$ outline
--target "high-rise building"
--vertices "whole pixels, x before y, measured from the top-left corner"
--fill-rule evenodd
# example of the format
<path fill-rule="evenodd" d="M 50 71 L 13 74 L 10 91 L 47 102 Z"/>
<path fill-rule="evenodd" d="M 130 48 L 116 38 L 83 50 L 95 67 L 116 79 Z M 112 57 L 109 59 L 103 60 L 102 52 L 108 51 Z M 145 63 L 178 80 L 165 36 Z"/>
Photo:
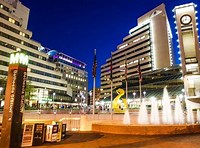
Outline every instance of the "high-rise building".
<path fill-rule="evenodd" d="M 142 74 L 163 68 L 169 67 L 173 65 L 172 50 L 173 50 L 172 45 L 172 36 L 164 4 L 159 5 L 159 6 L 145 14 L 138 19 L 138 25 L 130 30 L 128 35 L 123 38 L 123 42 L 117 46 L 117 50 L 112 53 L 112 63 L 111 58 L 107 59 L 105 64 L 101 66 L 101 98 L 105 98 L 110 96 L 110 91 L 111 85 L 110 81 L 111 71 L 112 66 L 112 75 L 113 87 L 114 89 L 122 85 L 123 80 L 128 79 L 132 77 L 138 76 L 138 64 L 140 67 Z"/>
<path fill-rule="evenodd" d="M 100 88 L 95 88 L 95 99 L 94 97 L 95 101 L 96 102 L 100 101 L 100 92 L 101 92 Z M 88 105 L 93 105 L 93 89 L 89 91 L 89 99 L 88 97 L 89 100 Z"/>
<path fill-rule="evenodd" d="M 62 53 L 57 53 L 58 59 L 57 61 L 52 61 L 51 58 L 52 51 L 46 49 L 39 43 L 31 39 L 33 33 L 27 29 L 29 14 L 29 9 L 23 5 L 20 1 L 16 0 L 0 0 L 0 77 L 6 77 L 7 75 L 9 60 L 10 53 L 19 51 L 19 50 L 29 55 L 28 76 L 28 81 L 30 81 L 32 86 L 36 89 L 32 102 L 34 104 L 37 102 L 42 103 L 54 101 L 55 102 L 75 102 L 73 96 L 78 95 L 73 92 L 79 92 L 83 90 L 87 93 L 87 73 L 85 69 L 86 65 L 82 62 L 66 55 Z M 67 73 L 71 77 L 67 78 Z"/>
<path fill-rule="evenodd" d="M 56 71 L 60 71 L 58 72 L 62 73 L 62 80 L 63 78 L 66 82 L 67 81 L 68 86 L 72 88 L 72 93 L 71 91 L 72 97 L 73 98 L 81 98 L 81 99 L 78 100 L 84 99 L 83 98 L 80 97 L 85 97 L 87 96 L 88 88 L 88 74 L 85 69 L 86 68 L 86 64 L 80 61 L 63 53 L 59 53 L 54 50 L 52 50 L 48 52 L 50 58 L 49 59 L 50 61 L 54 61 L 56 64 Z M 52 52 L 53 54 L 54 52 L 54 57 L 50 56 Z"/>

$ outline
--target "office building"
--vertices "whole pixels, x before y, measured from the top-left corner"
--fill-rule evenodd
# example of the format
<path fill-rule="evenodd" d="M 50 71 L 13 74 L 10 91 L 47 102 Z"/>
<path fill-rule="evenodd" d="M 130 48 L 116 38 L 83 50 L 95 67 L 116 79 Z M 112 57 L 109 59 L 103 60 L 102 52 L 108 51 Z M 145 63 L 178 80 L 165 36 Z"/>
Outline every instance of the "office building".
<path fill-rule="evenodd" d="M 81 102 L 79 101 L 87 96 L 88 88 L 88 74 L 86 71 L 86 64 L 70 56 L 60 52 L 60 53 L 55 50 L 51 50 L 47 48 L 45 48 L 46 51 L 49 56 L 49 60 L 50 62 L 54 62 L 56 64 L 56 68 L 55 70 L 61 73 L 62 73 L 62 79 L 66 80 L 68 85 L 72 89 L 71 92 L 72 98 L 76 98 L 77 102 Z M 86 99 L 84 102 L 86 103 Z"/>
<path fill-rule="evenodd" d="M 79 92 L 83 90 L 87 93 L 87 73 L 85 70 L 85 64 L 82 62 L 66 55 L 62 53 L 58 53 L 58 61 L 52 61 L 49 53 L 53 53 L 51 51 L 46 49 L 39 43 L 31 39 L 32 35 L 31 31 L 27 30 L 29 15 L 30 10 L 26 7 L 18 0 L 0 0 L 0 77 L 6 77 L 7 75 L 9 60 L 10 53 L 14 52 L 21 51 L 29 55 L 28 76 L 28 80 L 35 89 L 35 91 L 30 104 L 42 104 L 50 102 L 55 102 L 70 103 L 74 102 L 75 97 Z M 67 75 L 70 75 L 71 72 L 71 75 L 68 80 Z M 87 96 L 87 94 L 84 95 Z"/>
<path fill-rule="evenodd" d="M 172 36 L 164 4 L 159 5 L 159 6 L 138 18 L 138 25 L 130 30 L 128 35 L 122 39 L 123 41 L 112 54 L 111 58 L 107 59 L 105 64 L 101 66 L 101 98 L 110 97 L 110 93 L 111 83 L 110 78 L 111 68 L 112 66 L 112 76 L 113 88 L 114 90 L 122 85 L 124 80 L 133 77 L 138 77 L 138 66 L 139 64 L 142 74 L 144 74 L 156 70 L 172 66 L 173 64 L 173 59 L 172 54 L 173 50 L 172 45 Z"/>
<path fill-rule="evenodd" d="M 100 100 L 100 95 L 101 91 L 100 88 L 95 88 L 95 99 L 94 97 L 95 101 L 95 102 L 99 102 Z M 89 104 L 87 105 L 93 105 L 93 89 L 89 91 L 89 99 L 88 97 L 89 101 Z"/>

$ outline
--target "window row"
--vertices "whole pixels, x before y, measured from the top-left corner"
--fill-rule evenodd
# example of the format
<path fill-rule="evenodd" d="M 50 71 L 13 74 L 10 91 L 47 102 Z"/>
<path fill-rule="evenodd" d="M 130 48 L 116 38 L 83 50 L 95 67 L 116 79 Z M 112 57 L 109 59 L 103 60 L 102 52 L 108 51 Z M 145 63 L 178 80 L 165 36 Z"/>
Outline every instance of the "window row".
<path fill-rule="evenodd" d="M 41 71 L 35 69 L 31 69 L 31 72 L 34 73 L 42 75 L 47 76 L 52 78 L 61 79 L 61 76 L 59 76 L 52 74 Z"/>
<path fill-rule="evenodd" d="M 17 21 L 1 13 L 0 12 L 0 17 L 16 25 L 21 27 L 21 26 L 20 22 Z"/>
<path fill-rule="evenodd" d="M 8 66 L 10 64 L 8 62 L 0 60 L 0 65 Z"/>
<path fill-rule="evenodd" d="M 33 77 L 29 76 L 28 75 L 28 80 L 37 82 L 42 83 L 53 85 L 57 86 L 66 87 L 67 87 L 65 84 L 59 83 L 56 82 L 43 79 Z"/>
<path fill-rule="evenodd" d="M 116 56 L 120 54 L 130 50 L 131 49 L 146 43 L 150 42 L 150 39 L 149 38 L 144 40 L 143 41 L 129 47 L 123 50 L 122 50 L 119 52 L 114 53 L 113 56 Z M 135 52 L 143 48 L 144 47 L 140 47 L 140 48 L 133 50 Z"/>
<path fill-rule="evenodd" d="M 0 32 L 0 36 L 2 36 L 6 38 L 16 42 L 24 45 L 33 49 L 38 50 L 38 47 L 34 45 L 27 42 L 26 42 L 14 37 L 3 32 Z"/>
<path fill-rule="evenodd" d="M 20 35 L 29 39 L 31 37 L 29 35 L 22 32 L 16 29 L 1 22 L 0 23 L 0 27 L 2 27 L 8 30 Z"/>
<path fill-rule="evenodd" d="M 9 8 L 0 3 L 0 8 L 8 12 L 9 12 Z"/>
<path fill-rule="evenodd" d="M 6 71 L 0 70 L 0 75 L 8 76 L 6 75 L 8 75 L 8 72 Z"/>
<path fill-rule="evenodd" d="M 54 67 L 43 64 L 35 61 L 29 60 L 29 64 L 30 64 L 41 67 L 46 69 L 53 70 L 54 70 Z"/>
<path fill-rule="evenodd" d="M 40 56 L 39 55 L 29 51 L 22 49 L 21 50 L 21 51 L 30 56 L 37 58 L 39 58 L 45 61 L 46 61 L 46 58 L 44 57 L 40 58 Z M 17 47 L 8 43 L 1 41 L 0 40 L 0 45 L 5 47 L 16 51 L 17 49 Z M 9 57 L 9 56 L 8 55 L 8 57 Z"/>

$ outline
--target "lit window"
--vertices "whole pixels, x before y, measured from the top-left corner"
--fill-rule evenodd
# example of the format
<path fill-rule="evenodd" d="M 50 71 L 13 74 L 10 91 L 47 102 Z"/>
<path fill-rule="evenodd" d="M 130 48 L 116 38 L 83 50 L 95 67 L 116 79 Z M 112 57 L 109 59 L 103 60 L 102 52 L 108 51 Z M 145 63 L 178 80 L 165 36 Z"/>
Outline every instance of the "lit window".
<path fill-rule="evenodd" d="M 12 22 L 12 20 L 13 19 L 9 18 L 9 22 Z"/>
<path fill-rule="evenodd" d="M 0 8 L 3 8 L 3 5 L 0 5 Z"/>

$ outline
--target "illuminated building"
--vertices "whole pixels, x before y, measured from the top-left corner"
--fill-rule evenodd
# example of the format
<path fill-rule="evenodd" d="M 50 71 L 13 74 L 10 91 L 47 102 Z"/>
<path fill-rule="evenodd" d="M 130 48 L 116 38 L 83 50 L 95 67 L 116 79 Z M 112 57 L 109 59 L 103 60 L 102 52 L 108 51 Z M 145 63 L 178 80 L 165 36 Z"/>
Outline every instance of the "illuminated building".
<path fill-rule="evenodd" d="M 16 0 L 0 0 L 0 77 L 6 77 L 8 70 L 8 65 L 10 53 L 18 51 L 21 51 L 29 55 L 28 74 L 28 80 L 31 84 L 36 90 L 33 97 L 31 103 L 34 104 L 37 102 L 43 104 L 47 103 L 58 102 L 67 103 L 74 102 L 74 96 L 80 91 L 78 89 L 87 91 L 87 74 L 85 70 L 85 64 L 73 58 L 73 62 L 68 61 L 63 57 L 70 57 L 59 52 L 59 60 L 55 61 L 51 61 L 51 56 L 46 53 L 51 53 L 51 51 L 47 50 L 39 43 L 31 39 L 33 33 L 27 29 L 29 14 L 29 9 L 23 5 L 20 1 Z M 70 80 L 66 79 L 66 74 L 72 72 L 71 75 L 72 75 Z M 76 65 L 81 63 L 81 67 Z M 76 89 L 77 87 L 77 91 L 74 90 L 74 85 Z M 64 70 L 65 67 L 68 70 Z"/>
<path fill-rule="evenodd" d="M 190 74 L 200 74 L 200 52 L 199 47 L 198 34 L 197 21 L 196 21 L 198 17 L 196 15 L 197 11 L 195 9 L 196 5 L 194 3 L 190 3 L 190 4 L 181 5 L 174 8 L 175 18 L 176 22 L 175 20 L 177 30 L 179 47 L 180 49 L 180 58 L 183 71 L 183 75 Z"/>
<path fill-rule="evenodd" d="M 66 82 L 67 81 L 68 86 L 72 88 L 72 92 L 71 93 L 73 98 L 80 98 L 82 93 L 85 96 L 87 96 L 88 81 L 87 76 L 88 74 L 85 69 L 86 68 L 86 64 L 78 60 L 63 53 L 60 53 L 54 50 L 51 50 L 46 48 L 46 50 L 49 52 L 47 53 L 49 56 L 49 61 L 52 62 L 56 63 L 56 68 L 55 70 L 60 72 L 61 74 L 62 72 L 62 80 L 63 78 Z"/>
<path fill-rule="evenodd" d="M 127 80 L 128 79 L 139 76 L 138 75 L 137 67 L 140 62 L 140 67 L 143 74 L 156 70 L 163 68 L 169 67 L 173 65 L 172 50 L 172 36 L 164 4 L 159 5 L 159 6 L 145 14 L 138 19 L 138 25 L 130 30 L 128 35 L 123 38 L 123 42 L 117 46 L 117 50 L 112 53 L 112 71 L 113 89 L 120 87 L 127 76 Z M 111 58 L 107 59 L 105 64 L 101 66 L 101 98 L 105 98 L 110 96 L 110 72 Z M 127 64 L 127 72 L 125 72 L 126 68 L 125 68 Z"/>
<path fill-rule="evenodd" d="M 180 56 L 181 64 L 184 80 L 184 86 L 186 97 L 188 101 L 187 101 L 191 108 L 199 108 L 200 104 L 196 104 L 192 102 L 200 103 L 200 52 L 198 34 L 198 25 L 197 20 L 198 20 L 196 8 L 198 6 L 193 3 L 188 3 L 190 4 L 179 5 L 181 6 L 176 6 L 173 11 L 175 15 L 174 15 L 177 32 L 179 45 L 177 46 L 180 48 L 179 52 Z"/>
<path fill-rule="evenodd" d="M 101 91 L 100 88 L 95 88 L 95 102 L 99 102 L 100 100 L 100 95 Z M 89 100 L 88 105 L 93 105 L 93 89 L 89 91 Z"/>

